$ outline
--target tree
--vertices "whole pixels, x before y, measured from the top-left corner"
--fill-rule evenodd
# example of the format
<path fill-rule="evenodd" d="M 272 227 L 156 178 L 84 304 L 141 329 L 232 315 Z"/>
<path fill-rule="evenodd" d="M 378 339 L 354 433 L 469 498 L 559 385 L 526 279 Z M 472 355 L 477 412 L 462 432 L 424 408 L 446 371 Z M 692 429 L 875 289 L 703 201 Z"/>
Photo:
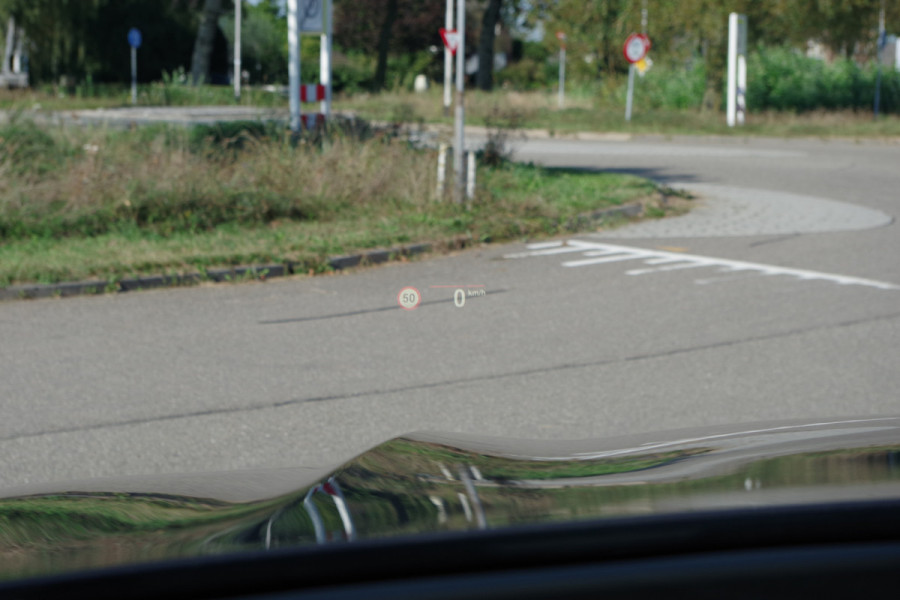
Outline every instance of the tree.
<path fill-rule="evenodd" d="M 213 51 L 216 34 L 218 30 L 218 20 L 222 13 L 222 0 L 205 0 L 192 57 L 191 75 L 193 85 L 210 82 L 210 61 Z"/>
<path fill-rule="evenodd" d="M 287 21 L 279 6 L 278 0 L 268 0 L 257 4 L 244 4 L 243 11 L 241 40 L 242 48 L 242 65 L 249 73 L 251 83 L 263 83 L 286 82 L 288 69 L 287 56 Z M 229 44 L 233 49 L 234 39 L 234 13 L 227 13 L 220 21 L 220 25 Z M 308 71 L 305 64 L 304 72 Z"/>
<path fill-rule="evenodd" d="M 490 91 L 493 86 L 494 40 L 496 27 L 500 19 L 502 0 L 490 0 L 483 16 L 478 49 L 479 68 L 477 78 L 477 85 L 481 90 Z"/>
<path fill-rule="evenodd" d="M 364 59 L 368 63 L 375 56 L 372 78 L 368 80 L 372 87 L 379 88 L 386 86 L 389 78 L 396 74 L 401 81 L 410 75 L 411 70 L 417 72 L 437 61 L 429 51 L 430 46 L 438 47 L 442 44 L 437 30 L 444 25 L 444 0 L 367 0 L 363 3 L 356 0 L 334 0 L 334 43 L 337 51 Z"/>
<path fill-rule="evenodd" d="M 377 50 L 377 65 L 374 77 L 373 86 L 376 90 L 384 89 L 385 85 L 387 69 L 387 59 L 389 46 L 393 27 L 397 17 L 397 0 L 387 0 L 387 4 L 381 24 L 381 29 L 379 35 Z"/>
<path fill-rule="evenodd" d="M 140 52 L 138 76 L 141 81 L 159 79 L 163 71 L 170 71 L 185 65 L 190 56 L 197 20 L 196 0 L 171 0 L 159 3 L 152 3 L 140 0 L 0 0 L 0 21 L 5 23 L 11 15 L 25 34 L 27 41 L 26 51 L 29 58 L 29 78 L 32 83 L 59 82 L 64 75 L 67 81 L 127 81 L 130 77 L 129 55 L 126 37 L 130 27 L 138 27 L 143 35 L 143 44 Z"/>

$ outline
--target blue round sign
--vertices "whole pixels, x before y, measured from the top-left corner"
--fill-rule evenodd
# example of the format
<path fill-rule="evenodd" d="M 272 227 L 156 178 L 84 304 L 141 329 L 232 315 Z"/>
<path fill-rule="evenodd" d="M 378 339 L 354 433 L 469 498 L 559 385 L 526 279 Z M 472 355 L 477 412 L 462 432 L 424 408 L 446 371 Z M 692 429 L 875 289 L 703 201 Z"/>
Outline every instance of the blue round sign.
<path fill-rule="evenodd" d="M 140 31 L 136 28 L 131 28 L 128 33 L 128 41 L 131 47 L 136 48 L 140 48 L 142 41 L 142 37 Z"/>

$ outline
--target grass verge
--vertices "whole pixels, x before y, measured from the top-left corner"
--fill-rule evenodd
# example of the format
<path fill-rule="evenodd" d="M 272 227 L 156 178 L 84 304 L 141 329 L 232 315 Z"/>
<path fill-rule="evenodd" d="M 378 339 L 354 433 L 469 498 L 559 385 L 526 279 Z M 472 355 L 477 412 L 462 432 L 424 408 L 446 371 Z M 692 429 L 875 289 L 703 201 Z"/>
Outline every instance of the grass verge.
<path fill-rule="evenodd" d="M 728 128 L 722 110 L 660 107 L 659 89 L 643 89 L 640 81 L 635 92 L 634 114 L 630 122 L 624 121 L 624 92 L 620 87 L 572 89 L 566 94 L 565 109 L 559 109 L 557 95 L 552 91 L 492 91 L 468 90 L 466 96 L 467 123 L 481 125 L 498 118 L 515 119 L 517 127 L 544 130 L 561 135 L 578 132 L 610 132 L 639 134 L 748 136 L 845 138 L 900 137 L 900 114 L 882 115 L 876 120 L 870 110 L 811 110 L 800 112 L 788 110 L 750 110 L 744 127 Z M 441 89 L 437 85 L 423 94 L 403 91 L 337 95 L 334 110 L 357 114 L 364 119 L 408 124 L 425 123 L 452 123 L 452 116 L 443 115 Z M 0 90 L 0 110 L 32 112 L 59 111 L 130 106 L 130 91 L 126 85 L 105 85 L 86 90 Z M 177 106 L 234 105 L 233 90 L 227 86 L 191 86 L 163 81 L 140 86 L 138 104 L 144 106 Z M 246 106 L 287 109 L 287 97 L 280 93 L 247 86 L 243 91 L 240 104 Z"/>
<path fill-rule="evenodd" d="M 466 91 L 466 114 L 468 123 L 480 125 L 500 117 L 514 118 L 519 128 L 548 130 L 552 134 L 564 134 L 580 132 L 609 132 L 643 134 L 682 135 L 703 134 L 708 135 L 786 137 L 807 136 L 828 138 L 833 137 L 900 137 L 900 115 L 883 115 L 875 120 L 871 111 L 835 110 L 817 110 L 805 112 L 781 111 L 749 112 L 745 126 L 731 128 L 726 125 L 724 113 L 717 110 L 650 108 L 642 106 L 639 87 L 636 91 L 633 118 L 629 123 L 624 120 L 624 103 L 618 98 L 575 91 L 566 96 L 565 108 L 559 110 L 556 94 L 546 92 Z M 336 102 L 337 109 L 354 113 L 365 119 L 407 123 L 452 123 L 452 117 L 443 116 L 441 90 L 434 88 L 425 93 L 395 92 L 340 97 Z"/>
<path fill-rule="evenodd" d="M 414 148 L 401 139 L 376 135 L 365 138 L 337 134 L 327 140 L 304 139 L 294 144 L 279 130 L 257 124 L 235 124 L 186 130 L 178 127 L 150 127 L 128 132 L 101 128 L 43 128 L 20 120 L 0 129 L 0 285 L 97 279 L 110 282 L 145 275 L 173 275 L 250 264 L 299 263 L 315 271 L 326 270 L 328 256 L 418 242 L 435 242 L 464 235 L 476 241 L 501 241 L 596 227 L 596 223 L 577 219 L 585 212 L 637 201 L 662 207 L 660 190 L 648 180 L 617 174 L 554 170 L 505 162 L 493 167 L 479 166 L 477 197 L 464 206 L 436 197 L 436 156 L 434 151 Z"/>

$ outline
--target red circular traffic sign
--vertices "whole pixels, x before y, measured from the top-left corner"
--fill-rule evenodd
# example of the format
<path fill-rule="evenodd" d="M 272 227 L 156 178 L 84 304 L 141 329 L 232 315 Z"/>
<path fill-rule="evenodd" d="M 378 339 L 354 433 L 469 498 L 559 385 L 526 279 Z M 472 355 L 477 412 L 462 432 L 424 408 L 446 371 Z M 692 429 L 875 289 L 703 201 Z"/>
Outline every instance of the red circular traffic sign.
<path fill-rule="evenodd" d="M 400 290 L 397 297 L 398 303 L 404 310 L 414 310 L 420 303 L 422 298 L 419 290 L 411 286 L 407 286 Z"/>
<path fill-rule="evenodd" d="M 623 53 L 626 59 L 629 63 L 634 63 L 638 62 L 644 58 L 651 47 L 651 43 L 648 37 L 644 34 L 639 34 L 635 33 L 630 35 L 626 40 L 623 49 Z"/>

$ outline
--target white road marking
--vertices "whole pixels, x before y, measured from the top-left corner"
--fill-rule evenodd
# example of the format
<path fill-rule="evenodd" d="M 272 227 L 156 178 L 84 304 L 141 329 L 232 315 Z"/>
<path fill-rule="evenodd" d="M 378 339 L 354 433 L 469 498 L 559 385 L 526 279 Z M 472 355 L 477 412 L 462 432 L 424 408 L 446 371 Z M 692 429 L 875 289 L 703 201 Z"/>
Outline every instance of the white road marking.
<path fill-rule="evenodd" d="M 653 267 L 627 270 L 625 274 L 633 276 L 703 267 L 717 268 L 721 272 L 751 271 L 758 275 L 769 276 L 784 275 L 804 280 L 818 280 L 845 285 L 858 285 L 887 290 L 900 290 L 900 286 L 892 283 L 856 277 L 740 261 L 658 250 L 654 250 L 577 240 L 569 240 L 564 243 L 544 243 L 527 245 L 529 251 L 504 255 L 508 259 L 544 256 L 581 252 L 585 258 L 563 262 L 562 266 L 571 268 L 633 260 L 641 260 L 645 264 Z M 711 279 L 701 279 L 695 283 L 708 283 Z"/>

